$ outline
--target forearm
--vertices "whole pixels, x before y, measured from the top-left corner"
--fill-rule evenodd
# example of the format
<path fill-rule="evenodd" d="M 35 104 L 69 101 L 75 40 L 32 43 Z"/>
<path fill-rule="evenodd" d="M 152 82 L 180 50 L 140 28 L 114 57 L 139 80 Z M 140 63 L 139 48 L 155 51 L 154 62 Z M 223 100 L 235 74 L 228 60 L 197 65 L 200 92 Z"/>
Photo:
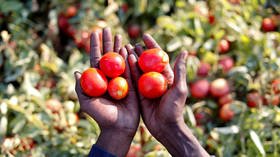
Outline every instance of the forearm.
<path fill-rule="evenodd" d="M 183 123 L 166 126 L 161 130 L 163 130 L 158 137 L 158 139 L 166 148 L 172 156 L 177 157 L 209 157 L 209 155 L 200 144 L 192 133 L 190 129 L 188 128 L 184 122 L 181 122 Z"/>
<path fill-rule="evenodd" d="M 122 157 L 126 156 L 127 153 L 131 144 L 133 137 L 132 135 L 121 133 L 123 132 L 116 131 L 110 132 L 112 131 L 101 131 L 100 135 L 96 143 L 97 146 L 118 157 Z"/>

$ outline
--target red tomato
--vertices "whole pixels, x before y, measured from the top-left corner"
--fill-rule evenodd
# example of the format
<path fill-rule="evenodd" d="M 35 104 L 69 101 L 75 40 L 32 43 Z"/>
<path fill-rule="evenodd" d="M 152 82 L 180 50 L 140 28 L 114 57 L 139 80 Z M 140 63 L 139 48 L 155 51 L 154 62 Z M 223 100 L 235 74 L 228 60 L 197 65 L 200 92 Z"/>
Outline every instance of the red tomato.
<path fill-rule="evenodd" d="M 166 92 L 167 88 L 167 81 L 165 77 L 161 74 L 157 72 L 149 72 L 144 74 L 139 78 L 138 83 L 139 92 L 145 97 L 151 99 L 160 97 L 161 96 Z"/>
<path fill-rule="evenodd" d="M 222 68 L 224 72 L 228 72 L 234 65 L 234 62 L 232 58 L 227 56 L 222 58 L 221 58 L 218 63 Z"/>
<path fill-rule="evenodd" d="M 66 17 L 70 18 L 76 16 L 77 12 L 77 8 L 74 6 L 69 6 L 67 9 L 66 13 Z"/>
<path fill-rule="evenodd" d="M 247 99 L 247 106 L 251 108 L 254 107 L 258 107 L 262 102 L 262 98 L 258 92 L 257 91 L 253 91 L 253 92 L 248 93 L 246 97 Z"/>
<path fill-rule="evenodd" d="M 129 37 L 133 39 L 138 38 L 140 36 L 141 30 L 140 26 L 136 24 L 133 24 L 128 26 L 128 31 L 127 29 Z"/>
<path fill-rule="evenodd" d="M 127 79 L 125 79 L 121 77 L 117 77 L 109 81 L 108 88 L 108 92 L 111 97 L 117 100 L 119 100 L 125 97 L 128 93 L 128 84 L 126 80 Z"/>
<path fill-rule="evenodd" d="M 229 51 L 230 47 L 230 42 L 227 40 L 223 39 L 218 43 L 218 47 L 219 53 L 225 53 Z"/>
<path fill-rule="evenodd" d="M 125 13 L 128 11 L 129 7 L 127 3 L 125 3 L 121 5 L 121 10 Z"/>
<path fill-rule="evenodd" d="M 231 103 L 233 100 L 233 98 L 231 94 L 226 94 L 228 95 L 225 95 L 219 98 L 218 101 L 219 105 L 222 106 L 226 104 Z"/>
<path fill-rule="evenodd" d="M 101 59 L 99 65 L 100 65 L 100 69 L 104 72 L 105 75 L 111 78 L 112 78 L 122 75 L 125 70 L 125 62 L 123 58 L 120 54 L 113 52 L 107 52 Z"/>
<path fill-rule="evenodd" d="M 90 68 L 86 70 L 82 73 L 82 75 L 80 81 L 81 86 L 84 92 L 85 93 L 89 96 L 97 97 L 102 95 L 106 92 L 107 88 L 108 82 L 106 77 L 101 70 L 94 68 Z"/>
<path fill-rule="evenodd" d="M 261 26 L 263 31 L 266 32 L 268 32 L 276 30 L 276 25 L 272 19 L 270 18 L 264 18 L 262 22 L 262 26 Z"/>
<path fill-rule="evenodd" d="M 229 85 L 227 81 L 228 80 L 226 80 L 222 78 L 219 78 L 211 82 L 210 88 L 210 92 L 212 96 L 217 97 L 221 97 L 229 93 L 230 91 Z"/>
<path fill-rule="evenodd" d="M 166 66 L 169 62 L 169 58 L 167 54 L 162 50 L 159 48 L 152 48 L 154 49 L 149 49 L 143 52 L 140 56 L 138 60 L 139 67 L 140 67 L 143 72 L 150 72 L 152 71 L 159 72 L 159 73 L 163 71 Z"/>
<path fill-rule="evenodd" d="M 209 63 L 204 62 L 200 62 L 199 69 L 198 67 L 197 75 L 201 77 L 206 77 L 207 76 L 209 71 L 210 71 L 211 67 Z"/>
<path fill-rule="evenodd" d="M 206 79 L 202 79 L 204 80 L 200 80 L 195 82 L 191 84 L 190 89 L 191 96 L 198 99 L 205 98 L 207 96 L 209 89 L 210 84 L 209 83 Z"/>
<path fill-rule="evenodd" d="M 220 109 L 219 114 L 220 119 L 221 119 L 226 122 L 232 120 L 234 116 L 235 113 L 233 111 L 230 107 L 231 107 L 230 104 L 226 104 Z"/>
<path fill-rule="evenodd" d="M 272 87 L 275 94 L 279 94 L 280 92 L 280 78 L 273 80 L 272 83 Z"/>
<path fill-rule="evenodd" d="M 68 28 L 70 25 L 67 18 L 64 16 L 66 15 L 60 14 L 58 18 L 58 25 L 59 27 L 62 31 Z"/>
<path fill-rule="evenodd" d="M 264 105 L 272 105 L 276 106 L 280 104 L 280 95 L 269 95 L 265 97 L 264 96 L 262 100 L 263 100 Z"/>
<path fill-rule="evenodd" d="M 214 24 L 215 22 L 215 15 L 214 17 L 213 13 L 209 12 L 208 15 L 208 21 L 210 24 Z"/>

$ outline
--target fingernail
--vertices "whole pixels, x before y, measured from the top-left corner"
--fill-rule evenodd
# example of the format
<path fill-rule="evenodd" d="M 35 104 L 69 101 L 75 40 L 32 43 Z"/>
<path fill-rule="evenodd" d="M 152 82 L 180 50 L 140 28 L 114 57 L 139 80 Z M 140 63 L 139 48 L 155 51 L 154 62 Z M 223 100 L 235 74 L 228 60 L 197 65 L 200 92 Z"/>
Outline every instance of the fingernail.
<path fill-rule="evenodd" d="M 75 71 L 74 74 L 76 80 L 78 80 L 80 73 L 81 72 Z"/>

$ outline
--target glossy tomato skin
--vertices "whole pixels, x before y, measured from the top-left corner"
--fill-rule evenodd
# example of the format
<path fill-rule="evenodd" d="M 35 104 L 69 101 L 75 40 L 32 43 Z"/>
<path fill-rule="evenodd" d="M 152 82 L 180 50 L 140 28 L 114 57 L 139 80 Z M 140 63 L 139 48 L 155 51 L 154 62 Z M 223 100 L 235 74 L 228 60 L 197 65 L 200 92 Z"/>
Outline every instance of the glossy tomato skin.
<path fill-rule="evenodd" d="M 101 70 L 94 68 L 89 68 L 82 73 L 80 81 L 81 86 L 85 94 L 89 95 L 87 96 L 97 97 L 102 95 L 106 92 L 108 84 L 107 78 L 106 77 Z"/>
<path fill-rule="evenodd" d="M 230 91 L 229 85 L 227 81 L 226 80 L 222 78 L 219 78 L 211 82 L 210 87 L 210 92 L 213 97 L 221 97 L 229 93 Z"/>
<path fill-rule="evenodd" d="M 190 87 L 191 96 L 198 99 L 205 98 L 208 94 L 210 84 L 209 83 L 206 79 L 202 79 L 204 80 L 199 80 L 191 84 Z"/>
<path fill-rule="evenodd" d="M 113 52 L 107 52 L 100 60 L 100 61 L 99 65 L 101 70 L 103 71 L 105 75 L 111 78 L 117 77 L 124 73 L 125 69 L 125 62 L 123 58 L 120 54 Z"/>
<path fill-rule="evenodd" d="M 270 18 L 264 18 L 262 22 L 262 29 L 264 32 L 268 32 L 273 31 L 276 29 L 276 25 L 272 19 Z"/>
<path fill-rule="evenodd" d="M 140 67 L 143 72 L 152 72 L 150 71 L 160 72 L 158 73 L 162 72 L 169 62 L 169 58 L 167 54 L 162 50 L 159 48 L 152 48 L 154 49 L 149 49 L 143 52 L 140 56 L 138 60 L 139 67 Z"/>
<path fill-rule="evenodd" d="M 111 97 L 117 100 L 119 100 L 125 98 L 128 93 L 128 87 L 129 89 L 127 81 L 122 77 L 116 77 L 109 81 L 108 88 L 108 92 Z"/>
<path fill-rule="evenodd" d="M 228 40 L 224 39 L 222 39 L 219 43 L 218 45 L 219 53 L 225 53 L 229 51 L 230 47 L 230 42 Z"/>
<path fill-rule="evenodd" d="M 259 93 L 257 91 L 253 91 L 253 92 L 248 93 L 246 97 L 247 101 L 247 106 L 251 108 L 256 107 L 257 107 L 261 104 L 263 100 Z"/>
<path fill-rule="evenodd" d="M 161 74 L 157 72 L 149 72 L 144 74 L 139 78 L 138 83 L 138 87 L 140 94 L 147 98 L 154 99 L 152 98 L 157 98 L 161 96 L 166 92 L 167 88 L 167 81 L 165 77 Z"/>
<path fill-rule="evenodd" d="M 234 116 L 235 113 L 233 111 L 230 107 L 230 104 L 227 104 L 225 105 L 220 109 L 219 114 L 220 119 L 221 119 L 226 122 L 232 120 Z"/>

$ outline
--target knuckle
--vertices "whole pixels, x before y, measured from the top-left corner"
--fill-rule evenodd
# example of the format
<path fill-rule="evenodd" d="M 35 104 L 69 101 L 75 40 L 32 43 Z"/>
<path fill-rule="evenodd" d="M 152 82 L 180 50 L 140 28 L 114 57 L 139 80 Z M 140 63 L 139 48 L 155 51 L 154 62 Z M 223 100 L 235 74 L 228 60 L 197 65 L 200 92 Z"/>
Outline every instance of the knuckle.
<path fill-rule="evenodd" d="M 176 86 L 176 91 L 178 95 L 187 95 L 188 93 L 188 91 L 186 87 L 181 85 L 182 86 Z"/>

